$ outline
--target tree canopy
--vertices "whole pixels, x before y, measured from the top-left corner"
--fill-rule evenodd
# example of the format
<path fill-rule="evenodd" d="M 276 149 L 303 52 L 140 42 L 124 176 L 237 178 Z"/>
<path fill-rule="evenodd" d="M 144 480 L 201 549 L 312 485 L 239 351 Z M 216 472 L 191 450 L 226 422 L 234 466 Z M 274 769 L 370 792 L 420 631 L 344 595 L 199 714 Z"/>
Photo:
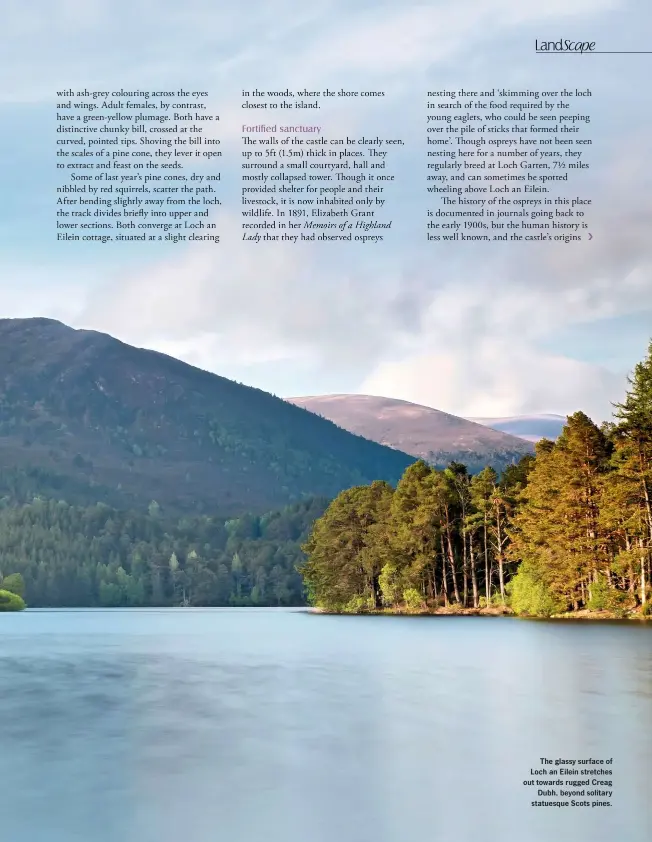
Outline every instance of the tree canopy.
<path fill-rule="evenodd" d="M 166 519 L 151 506 L 148 512 L 123 512 L 102 504 L 82 508 L 59 501 L 37 499 L 28 504 L 0 506 L 0 567 L 7 571 L 0 588 L 26 600 L 33 607 L 210 606 L 305 605 L 304 587 L 296 568 L 302 557 L 300 547 L 316 517 L 323 512 L 327 501 L 316 499 L 263 515 L 246 515 L 228 520 L 206 517 Z"/>
<path fill-rule="evenodd" d="M 581 411 L 569 416 L 558 441 L 539 441 L 535 456 L 528 456 L 498 475 L 490 466 L 471 477 L 464 466 L 454 463 L 442 471 L 420 461 L 408 467 L 393 491 L 384 485 L 381 498 L 368 486 L 341 493 L 317 522 L 304 548 L 308 560 L 301 568 L 312 604 L 327 610 L 423 610 L 496 609 L 537 616 L 582 611 L 607 611 L 616 616 L 634 612 L 651 614 L 650 581 L 652 546 L 652 342 L 645 360 L 635 367 L 624 402 L 616 406 L 615 422 L 599 427 Z"/>

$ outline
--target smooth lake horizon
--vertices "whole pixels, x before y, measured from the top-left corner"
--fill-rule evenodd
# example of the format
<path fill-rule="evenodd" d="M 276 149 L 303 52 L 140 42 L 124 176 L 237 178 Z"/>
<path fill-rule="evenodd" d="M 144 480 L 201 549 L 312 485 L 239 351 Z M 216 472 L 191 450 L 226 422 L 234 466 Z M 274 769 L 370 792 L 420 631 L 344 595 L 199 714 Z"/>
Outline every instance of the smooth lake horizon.
<path fill-rule="evenodd" d="M 8 842 L 362 842 L 452 841 L 457 842 L 649 842 L 652 836 L 652 625 L 632 622 L 532 621 L 491 617 L 406 617 L 321 615 L 302 609 L 34 609 L 0 616 L 0 786 L 3 802 L 0 837 Z M 537 789 L 523 784 L 543 758 L 614 758 L 612 807 L 530 807 Z"/>

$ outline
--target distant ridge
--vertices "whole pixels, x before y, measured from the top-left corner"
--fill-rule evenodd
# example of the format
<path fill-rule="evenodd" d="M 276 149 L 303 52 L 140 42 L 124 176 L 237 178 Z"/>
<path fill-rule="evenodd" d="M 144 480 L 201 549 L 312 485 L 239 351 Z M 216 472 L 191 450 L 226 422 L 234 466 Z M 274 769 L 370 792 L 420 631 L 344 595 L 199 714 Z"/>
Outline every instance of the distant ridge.
<path fill-rule="evenodd" d="M 556 440 L 561 433 L 566 421 L 566 417 L 554 414 L 537 414 L 533 415 L 512 416 L 499 418 L 471 418 L 467 420 L 522 438 L 527 441 L 536 442 L 544 438 Z"/>
<path fill-rule="evenodd" d="M 332 395 L 293 397 L 286 400 L 332 421 L 345 429 L 375 441 L 437 464 L 447 464 L 451 461 L 463 461 L 472 469 L 478 469 L 489 463 L 500 468 L 532 452 L 532 445 L 520 438 L 432 408 L 400 400 L 385 397 L 351 394 L 334 394 Z"/>

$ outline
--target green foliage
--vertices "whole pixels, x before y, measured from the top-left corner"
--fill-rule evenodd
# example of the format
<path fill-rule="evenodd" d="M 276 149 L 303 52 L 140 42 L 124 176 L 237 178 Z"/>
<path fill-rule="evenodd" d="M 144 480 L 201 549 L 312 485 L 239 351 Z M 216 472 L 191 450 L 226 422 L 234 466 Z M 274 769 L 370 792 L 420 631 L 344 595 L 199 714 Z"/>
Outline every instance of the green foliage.
<path fill-rule="evenodd" d="M 0 361 L 13 370 L 0 396 L 0 445 L 5 441 L 4 462 L 23 460 L 0 470 L 0 557 L 3 569 L 11 570 L 2 592 L 3 605 L 21 606 L 21 592 L 34 606 L 256 605 L 314 605 L 338 611 L 466 609 L 510 604 L 515 613 L 538 616 L 585 609 L 623 612 L 626 606 L 649 617 L 652 549 L 652 342 L 646 359 L 636 367 L 614 423 L 597 426 L 582 412 L 572 414 L 557 441 L 538 442 L 535 453 L 507 466 L 500 477 L 493 468 L 474 464 L 475 476 L 459 463 L 436 467 L 352 435 L 305 410 L 157 354 L 131 349 L 108 338 L 71 330 L 49 320 L 0 321 Z M 43 379 L 41 359 L 47 351 L 48 377 Z M 280 503 L 282 510 L 259 514 Z"/>
<path fill-rule="evenodd" d="M 10 592 L 22 598 L 25 596 L 25 583 L 21 573 L 15 573 L 1 578 L 0 576 L 0 584 L 3 590 Z"/>
<path fill-rule="evenodd" d="M 650 541 L 637 487 L 614 461 L 619 445 L 582 413 L 573 414 L 556 443 L 544 441 L 538 444 L 536 457 L 524 457 L 523 464 L 507 469 L 500 478 L 490 466 L 471 478 L 457 462 L 441 471 L 419 461 L 407 468 L 394 491 L 384 485 L 382 497 L 374 497 L 372 485 L 343 492 L 316 523 L 304 548 L 308 559 L 302 570 L 312 604 L 331 610 L 369 610 L 367 606 L 413 611 L 446 606 L 447 610 L 511 608 L 516 614 L 547 617 L 570 610 L 607 610 L 621 616 L 634 588 L 638 587 L 643 599 L 649 576 Z"/>
<path fill-rule="evenodd" d="M 149 504 L 148 509 L 148 513 L 151 518 L 156 518 L 160 517 L 161 513 L 161 508 L 157 501 L 153 500 Z"/>
<path fill-rule="evenodd" d="M 486 609 L 501 608 L 505 606 L 511 607 L 511 580 L 506 586 L 505 602 L 504 603 L 500 593 L 491 593 L 489 600 L 485 596 L 479 597 L 478 606 L 481 609 Z"/>
<path fill-rule="evenodd" d="M 0 592 L 0 612 L 19 611 L 24 610 L 26 607 L 24 600 L 18 595 L 6 590 L 1 589 Z"/>
<path fill-rule="evenodd" d="M 464 465 L 453 463 L 441 470 L 419 460 L 405 470 L 394 491 L 385 485 L 381 497 L 373 494 L 374 485 L 343 492 L 316 523 L 304 548 L 308 558 L 302 569 L 312 603 L 335 610 L 363 610 L 363 606 L 419 610 L 509 609 L 521 615 L 546 617 L 571 610 L 606 611 L 621 616 L 638 603 L 646 617 L 649 611 L 652 547 L 652 343 L 647 359 L 636 367 L 625 402 L 617 408 L 618 423 L 597 426 L 581 411 L 570 416 L 558 440 L 538 442 L 535 456 L 525 456 L 518 465 L 509 466 L 500 477 L 490 466 L 471 477 Z"/>
<path fill-rule="evenodd" d="M 386 543 L 383 531 L 392 497 L 392 488 L 383 482 L 375 482 L 368 486 L 355 487 L 339 494 L 329 506 L 323 516 L 316 521 L 303 549 L 307 556 L 306 562 L 300 567 L 311 603 L 317 607 L 335 611 L 349 610 L 353 600 L 359 598 L 379 609 L 382 605 L 380 580 Z"/>
<path fill-rule="evenodd" d="M 547 617 L 563 612 L 567 606 L 561 599 L 554 594 L 541 575 L 536 565 L 526 561 L 521 564 L 518 572 L 508 585 L 509 605 L 516 614 L 521 615 L 540 617 Z"/>
<path fill-rule="evenodd" d="M 443 474 L 420 460 L 405 471 L 398 484 L 391 500 L 388 524 L 388 549 L 391 560 L 392 578 L 386 582 L 393 594 L 392 601 L 397 601 L 404 590 L 418 587 L 434 554 L 440 538 L 440 532 L 432 527 L 437 521 L 445 492 L 443 486 Z"/>
<path fill-rule="evenodd" d="M 626 597 L 624 593 L 618 591 L 610 585 L 605 576 L 599 576 L 597 580 L 592 583 L 590 587 L 590 598 L 587 604 L 588 610 L 601 611 L 608 611 L 619 613 L 622 609 Z"/>
<path fill-rule="evenodd" d="M 391 606 L 399 602 L 401 595 L 401 577 L 397 566 L 387 561 L 382 568 L 379 578 L 379 584 L 381 592 L 383 604 L 386 606 Z"/>
<path fill-rule="evenodd" d="M 581 412 L 571 416 L 556 444 L 543 443 L 538 447 L 535 463 L 529 474 L 527 484 L 521 496 L 521 505 L 513 520 L 510 554 L 513 559 L 528 559 L 528 571 L 554 600 L 578 608 L 587 600 L 589 583 L 608 568 L 613 558 L 609 551 L 609 535 L 601 517 L 603 506 L 603 492 L 609 472 L 608 443 L 600 429 Z"/>
<path fill-rule="evenodd" d="M 403 600 L 408 611 L 417 612 L 424 609 L 424 601 L 422 595 L 415 588 L 411 587 L 406 589 L 403 593 Z"/>
<path fill-rule="evenodd" d="M 374 610 L 375 606 L 373 598 L 371 595 L 355 595 L 346 604 L 343 609 L 344 613 L 362 613 Z"/>
<path fill-rule="evenodd" d="M 25 505 L 0 507 L 0 555 L 3 567 L 16 571 L 0 584 L 4 590 L 22 591 L 34 607 L 101 606 L 105 607 L 185 605 L 195 606 L 226 605 L 305 605 L 304 587 L 296 568 L 303 558 L 300 547 L 316 517 L 323 513 L 326 501 L 316 499 L 261 516 L 248 515 L 225 523 L 224 519 L 205 517 L 164 519 L 159 513 L 122 512 L 104 505 L 78 507 L 59 502 L 40 500 Z"/>

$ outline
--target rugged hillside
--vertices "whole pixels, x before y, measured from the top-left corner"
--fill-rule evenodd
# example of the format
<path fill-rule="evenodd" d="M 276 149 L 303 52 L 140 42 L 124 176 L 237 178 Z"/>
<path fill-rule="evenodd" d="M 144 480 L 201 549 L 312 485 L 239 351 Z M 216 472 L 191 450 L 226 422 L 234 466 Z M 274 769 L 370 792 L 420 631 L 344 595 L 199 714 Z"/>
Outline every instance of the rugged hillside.
<path fill-rule="evenodd" d="M 345 429 L 385 445 L 396 448 L 439 466 L 445 466 L 452 460 L 464 462 L 473 471 L 490 464 L 499 469 L 533 451 L 532 446 L 521 439 L 434 409 L 395 399 L 363 395 L 328 395 L 320 396 L 287 398 L 293 403 L 329 419 Z"/>
<path fill-rule="evenodd" d="M 206 372 L 159 353 L 135 348 L 101 333 L 72 329 L 54 320 L 40 319 L 0 319 L 0 493 L 26 498 L 37 492 L 84 504 L 100 500 L 118 506 L 140 507 L 152 500 L 169 509 L 226 514 L 269 509 L 309 495 L 332 497 L 343 488 L 381 478 L 394 483 L 411 460 L 409 456 L 346 432 L 329 422 L 271 395 Z"/>
<path fill-rule="evenodd" d="M 566 421 L 564 416 L 552 414 L 541 414 L 537 415 L 528 415 L 497 418 L 472 418 L 467 420 L 522 438 L 527 441 L 535 442 L 545 438 L 555 441 L 561 433 Z"/>

